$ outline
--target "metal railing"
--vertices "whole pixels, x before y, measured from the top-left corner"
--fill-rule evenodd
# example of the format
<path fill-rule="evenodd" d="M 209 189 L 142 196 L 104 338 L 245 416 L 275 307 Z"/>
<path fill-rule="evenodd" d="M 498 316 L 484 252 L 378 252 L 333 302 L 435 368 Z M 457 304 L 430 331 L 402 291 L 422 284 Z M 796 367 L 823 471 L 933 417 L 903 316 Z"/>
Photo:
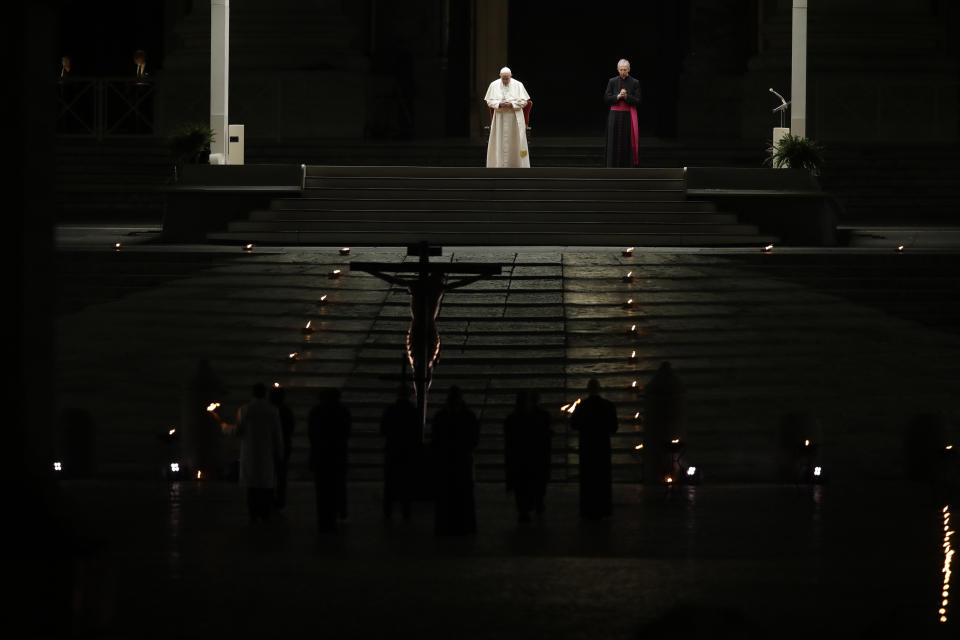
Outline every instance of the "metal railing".
<path fill-rule="evenodd" d="M 99 141 L 110 137 L 147 136 L 155 134 L 155 85 L 153 81 L 140 81 L 134 78 L 71 78 L 59 81 L 57 91 L 57 133 L 61 135 L 93 138 Z"/>

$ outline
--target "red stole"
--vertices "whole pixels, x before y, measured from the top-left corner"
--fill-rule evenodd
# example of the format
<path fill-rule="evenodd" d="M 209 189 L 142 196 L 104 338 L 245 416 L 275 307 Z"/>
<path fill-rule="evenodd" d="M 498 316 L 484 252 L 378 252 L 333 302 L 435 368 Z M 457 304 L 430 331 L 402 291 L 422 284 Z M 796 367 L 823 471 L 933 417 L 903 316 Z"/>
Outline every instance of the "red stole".
<path fill-rule="evenodd" d="M 623 101 L 619 101 L 610 107 L 610 111 L 629 111 L 631 114 L 631 137 L 632 157 L 633 165 L 637 167 L 639 158 L 638 149 L 638 119 L 637 110 L 634 105 L 630 105 Z"/>

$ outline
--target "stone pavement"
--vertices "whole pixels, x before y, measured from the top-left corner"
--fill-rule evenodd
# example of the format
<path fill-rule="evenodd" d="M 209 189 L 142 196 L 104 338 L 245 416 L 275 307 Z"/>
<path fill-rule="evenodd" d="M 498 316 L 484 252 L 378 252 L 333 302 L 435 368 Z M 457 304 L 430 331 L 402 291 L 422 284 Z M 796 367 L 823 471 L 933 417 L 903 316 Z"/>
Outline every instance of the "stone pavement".
<path fill-rule="evenodd" d="M 434 538 L 429 504 L 417 503 L 412 520 L 385 522 L 380 514 L 380 485 L 354 482 L 350 490 L 350 518 L 337 534 L 316 535 L 311 483 L 294 482 L 285 514 L 265 524 L 248 525 L 242 494 L 234 484 L 222 482 L 127 482 L 98 480 L 60 483 L 62 530 L 39 532 L 47 551 L 31 564 L 44 577 L 39 593 L 56 613 L 32 622 L 36 637 L 152 638 L 273 637 L 576 638 L 665 638 L 956 637 L 956 603 L 947 602 L 945 623 L 940 623 L 944 558 L 942 501 L 916 486 L 876 483 L 858 486 L 706 485 L 672 490 L 617 484 L 613 518 L 596 524 L 577 522 L 575 484 L 555 484 L 548 490 L 546 515 L 532 524 L 518 525 L 503 485 L 478 484 L 478 535 L 465 538 Z"/>

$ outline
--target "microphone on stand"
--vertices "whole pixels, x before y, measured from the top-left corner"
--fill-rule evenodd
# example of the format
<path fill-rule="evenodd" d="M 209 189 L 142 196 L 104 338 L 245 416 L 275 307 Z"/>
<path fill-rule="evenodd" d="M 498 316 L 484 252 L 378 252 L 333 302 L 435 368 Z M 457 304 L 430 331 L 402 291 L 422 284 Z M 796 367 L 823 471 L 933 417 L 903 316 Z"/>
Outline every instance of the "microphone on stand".
<path fill-rule="evenodd" d="M 790 103 L 783 98 L 784 97 L 772 88 L 767 89 L 781 100 L 781 104 L 772 110 L 772 113 L 780 112 L 781 126 L 782 128 L 784 125 L 784 116 L 787 109 Z"/>
<path fill-rule="evenodd" d="M 771 111 L 775 113 L 779 111 L 783 111 L 787 108 L 790 103 L 784 99 L 782 95 L 777 92 L 772 88 L 767 89 L 781 100 L 781 105 L 780 105 Z"/>

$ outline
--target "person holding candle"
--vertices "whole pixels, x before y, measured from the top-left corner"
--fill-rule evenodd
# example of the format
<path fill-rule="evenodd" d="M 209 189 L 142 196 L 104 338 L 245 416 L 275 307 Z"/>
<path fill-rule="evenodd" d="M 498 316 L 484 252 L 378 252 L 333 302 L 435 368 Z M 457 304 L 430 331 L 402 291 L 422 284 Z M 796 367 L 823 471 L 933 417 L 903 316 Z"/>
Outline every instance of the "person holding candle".
<path fill-rule="evenodd" d="M 241 439 L 239 478 L 240 485 L 246 488 L 249 513 L 251 524 L 259 520 L 265 522 L 269 519 L 276 483 L 276 470 L 282 459 L 283 451 L 280 417 L 278 411 L 266 398 L 266 387 L 261 383 L 256 383 L 251 390 L 253 399 L 237 411 L 237 434 Z"/>
<path fill-rule="evenodd" d="M 595 379 L 590 379 L 587 386 L 588 397 L 579 404 L 571 417 L 571 428 L 579 433 L 579 455 L 580 517 L 586 520 L 597 520 L 612 515 L 612 483 L 611 446 L 610 437 L 618 429 L 616 408 L 612 402 L 600 396 L 600 383 Z"/>

